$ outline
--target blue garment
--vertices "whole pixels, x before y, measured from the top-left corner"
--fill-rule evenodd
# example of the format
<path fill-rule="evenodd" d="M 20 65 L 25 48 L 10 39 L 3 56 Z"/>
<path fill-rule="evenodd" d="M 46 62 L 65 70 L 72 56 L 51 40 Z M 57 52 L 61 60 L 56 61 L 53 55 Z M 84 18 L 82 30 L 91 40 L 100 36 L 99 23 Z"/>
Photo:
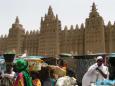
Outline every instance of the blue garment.
<path fill-rule="evenodd" d="M 109 86 L 111 86 L 115 85 L 115 80 L 109 80 L 105 79 L 107 80 L 97 80 L 96 82 L 96 86 L 104 85 Z"/>
<path fill-rule="evenodd" d="M 50 79 L 52 86 L 55 86 L 56 80 L 51 78 Z"/>
<path fill-rule="evenodd" d="M 43 82 L 43 86 L 55 86 L 55 81 L 56 83 L 55 79 L 48 78 L 48 79 Z"/>

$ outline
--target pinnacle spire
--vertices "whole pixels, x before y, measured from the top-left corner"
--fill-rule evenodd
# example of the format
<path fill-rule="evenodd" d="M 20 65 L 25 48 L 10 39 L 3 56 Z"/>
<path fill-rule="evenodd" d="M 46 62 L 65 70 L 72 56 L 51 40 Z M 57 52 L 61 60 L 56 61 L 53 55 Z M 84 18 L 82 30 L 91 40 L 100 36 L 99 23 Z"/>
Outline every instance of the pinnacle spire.
<path fill-rule="evenodd" d="M 74 29 L 73 25 L 71 25 L 70 28 L 72 31 Z"/>
<path fill-rule="evenodd" d="M 75 29 L 79 29 L 78 23 L 75 28 Z"/>
<path fill-rule="evenodd" d="M 58 15 L 56 13 L 56 18 L 58 21 Z"/>
<path fill-rule="evenodd" d="M 84 28 L 84 24 L 82 22 L 81 26 L 82 30 Z"/>
<path fill-rule="evenodd" d="M 67 25 L 65 25 L 64 30 L 65 30 L 69 29 L 67 27 Z"/>
<path fill-rule="evenodd" d="M 108 23 L 108 26 L 111 26 L 112 25 L 110 20 Z"/>
<path fill-rule="evenodd" d="M 48 14 L 49 15 L 53 15 L 52 7 L 50 6 L 49 5 Z"/>
<path fill-rule="evenodd" d="M 89 16 L 91 17 L 95 17 L 99 16 L 99 12 L 98 14 L 95 3 L 93 1 L 92 8 L 92 9 Z"/>
<path fill-rule="evenodd" d="M 41 22 L 43 22 L 43 17 L 41 17 Z"/>
<path fill-rule="evenodd" d="M 96 10 L 96 6 L 94 2 L 93 3 L 92 8 L 92 12 L 96 12 L 97 8 Z"/>
<path fill-rule="evenodd" d="M 15 20 L 15 24 L 19 24 L 19 20 L 18 15 Z"/>

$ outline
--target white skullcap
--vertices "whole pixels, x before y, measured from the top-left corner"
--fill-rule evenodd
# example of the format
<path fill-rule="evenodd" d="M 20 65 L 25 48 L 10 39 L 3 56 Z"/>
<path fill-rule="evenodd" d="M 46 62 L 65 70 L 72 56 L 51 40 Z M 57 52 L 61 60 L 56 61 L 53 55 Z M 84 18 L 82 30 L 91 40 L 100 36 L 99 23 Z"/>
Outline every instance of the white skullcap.
<path fill-rule="evenodd" d="M 104 58 L 101 56 L 97 56 L 96 60 L 99 60 Z"/>

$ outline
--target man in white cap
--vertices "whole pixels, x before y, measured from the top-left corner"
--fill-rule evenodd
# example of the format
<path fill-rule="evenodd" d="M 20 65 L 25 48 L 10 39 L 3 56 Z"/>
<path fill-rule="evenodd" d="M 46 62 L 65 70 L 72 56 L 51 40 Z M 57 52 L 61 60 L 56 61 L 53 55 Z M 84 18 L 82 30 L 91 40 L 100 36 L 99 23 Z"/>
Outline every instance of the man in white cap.
<path fill-rule="evenodd" d="M 97 62 L 89 67 L 88 71 L 84 74 L 82 81 L 82 86 L 91 86 L 91 84 L 96 82 L 98 80 L 102 80 L 107 79 L 109 75 L 108 68 L 107 66 L 104 66 L 103 61 L 103 57 L 102 56 L 98 56 L 96 60 Z"/>

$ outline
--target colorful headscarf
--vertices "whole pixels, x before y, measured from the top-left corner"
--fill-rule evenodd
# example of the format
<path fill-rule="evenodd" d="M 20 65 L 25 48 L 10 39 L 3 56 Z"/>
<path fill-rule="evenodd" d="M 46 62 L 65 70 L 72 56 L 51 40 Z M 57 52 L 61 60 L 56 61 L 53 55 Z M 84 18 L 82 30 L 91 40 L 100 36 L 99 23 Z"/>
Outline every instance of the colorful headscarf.
<path fill-rule="evenodd" d="M 26 84 L 25 82 L 26 86 L 32 86 L 32 80 L 29 73 L 28 68 L 28 62 L 23 59 L 18 59 L 16 62 L 15 66 L 17 71 L 20 73 L 22 73 L 24 77 Z"/>

